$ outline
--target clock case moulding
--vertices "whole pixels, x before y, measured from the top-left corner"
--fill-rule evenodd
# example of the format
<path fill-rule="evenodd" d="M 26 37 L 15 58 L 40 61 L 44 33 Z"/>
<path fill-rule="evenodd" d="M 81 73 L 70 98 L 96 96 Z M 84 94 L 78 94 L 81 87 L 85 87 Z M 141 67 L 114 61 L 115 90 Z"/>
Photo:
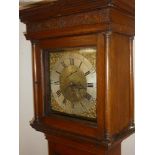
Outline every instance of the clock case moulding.
<path fill-rule="evenodd" d="M 91 0 L 59 0 L 54 2 L 43 5 L 37 5 L 20 10 L 20 21 L 26 24 L 26 31 L 25 35 L 27 39 L 31 41 L 32 45 L 33 75 L 34 105 L 34 118 L 30 123 L 32 127 L 39 131 L 44 132 L 49 142 L 49 148 L 51 147 L 56 148 L 60 146 L 62 150 L 70 150 L 79 148 L 85 152 L 101 154 L 105 153 L 114 154 L 113 152 L 120 152 L 120 144 L 123 140 L 134 132 L 134 112 L 133 59 L 133 54 L 134 24 L 134 0 Z M 71 47 L 82 47 L 85 46 L 97 46 L 97 121 L 93 122 L 64 116 L 55 115 L 48 117 L 44 112 L 44 102 L 46 102 L 46 78 L 44 60 L 44 49 Z M 65 143 L 71 144 L 68 146 L 63 147 Z M 50 154 L 54 153 L 49 149 Z M 117 148 L 113 147 L 119 145 Z M 57 144 L 60 142 L 59 146 Z"/>

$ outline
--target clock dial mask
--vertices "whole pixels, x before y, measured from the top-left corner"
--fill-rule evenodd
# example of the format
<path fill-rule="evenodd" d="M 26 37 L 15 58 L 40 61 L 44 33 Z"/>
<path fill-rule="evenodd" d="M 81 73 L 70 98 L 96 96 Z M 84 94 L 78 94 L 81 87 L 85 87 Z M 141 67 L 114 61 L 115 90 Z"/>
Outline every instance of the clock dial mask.
<path fill-rule="evenodd" d="M 53 111 L 60 112 L 65 114 L 83 117 L 88 118 L 92 118 L 92 119 L 96 118 L 96 48 L 92 47 L 93 48 L 72 48 L 55 50 L 51 52 L 50 53 L 50 74 L 51 102 L 51 108 Z"/>

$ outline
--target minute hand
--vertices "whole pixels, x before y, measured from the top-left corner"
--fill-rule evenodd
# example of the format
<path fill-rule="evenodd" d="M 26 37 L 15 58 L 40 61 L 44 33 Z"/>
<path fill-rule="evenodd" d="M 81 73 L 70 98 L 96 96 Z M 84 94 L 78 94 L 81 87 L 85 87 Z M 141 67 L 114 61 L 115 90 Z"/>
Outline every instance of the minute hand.
<path fill-rule="evenodd" d="M 77 70 L 69 74 L 66 78 L 67 78 L 73 74 L 77 72 Z"/>

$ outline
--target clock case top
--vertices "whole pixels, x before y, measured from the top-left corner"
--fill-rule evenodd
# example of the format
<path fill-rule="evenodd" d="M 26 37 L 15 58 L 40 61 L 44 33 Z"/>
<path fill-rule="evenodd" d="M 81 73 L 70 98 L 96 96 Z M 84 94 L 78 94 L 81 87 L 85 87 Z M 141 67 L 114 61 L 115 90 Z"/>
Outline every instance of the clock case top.
<path fill-rule="evenodd" d="M 78 139 L 82 139 L 88 141 L 100 141 L 103 145 L 108 147 L 121 141 L 132 133 L 134 132 L 133 99 L 133 54 L 132 54 L 134 31 L 134 1 L 122 0 L 99 0 L 93 1 L 83 0 L 85 1 L 77 0 L 74 1 L 70 0 L 59 0 L 55 2 L 47 5 L 42 5 L 35 7 L 30 7 L 26 9 L 20 10 L 20 20 L 25 23 L 27 29 L 25 35 L 28 40 L 31 40 L 32 46 L 33 74 L 34 102 L 34 110 L 35 114 L 34 118 L 31 122 L 31 126 L 37 130 L 43 132 L 48 135 L 52 134 L 60 136 L 70 137 Z M 87 47 L 90 46 L 97 46 L 97 121 L 93 122 L 64 116 L 54 115 L 49 117 L 44 114 L 44 104 L 47 92 L 46 91 L 45 68 L 44 49 L 71 47 Z"/>

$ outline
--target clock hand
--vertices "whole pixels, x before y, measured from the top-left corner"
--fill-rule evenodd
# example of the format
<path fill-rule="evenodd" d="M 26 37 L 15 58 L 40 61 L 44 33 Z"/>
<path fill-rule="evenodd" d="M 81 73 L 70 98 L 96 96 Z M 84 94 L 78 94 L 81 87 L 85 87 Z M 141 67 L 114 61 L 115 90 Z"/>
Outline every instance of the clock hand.
<path fill-rule="evenodd" d="M 73 74 L 77 72 L 77 70 L 69 74 L 66 78 L 67 78 Z"/>
<path fill-rule="evenodd" d="M 81 90 L 82 89 L 86 89 L 86 87 L 80 84 L 75 84 L 72 82 L 71 81 L 70 85 L 67 86 L 66 89 L 69 87 L 72 89 L 76 89 Z"/>

